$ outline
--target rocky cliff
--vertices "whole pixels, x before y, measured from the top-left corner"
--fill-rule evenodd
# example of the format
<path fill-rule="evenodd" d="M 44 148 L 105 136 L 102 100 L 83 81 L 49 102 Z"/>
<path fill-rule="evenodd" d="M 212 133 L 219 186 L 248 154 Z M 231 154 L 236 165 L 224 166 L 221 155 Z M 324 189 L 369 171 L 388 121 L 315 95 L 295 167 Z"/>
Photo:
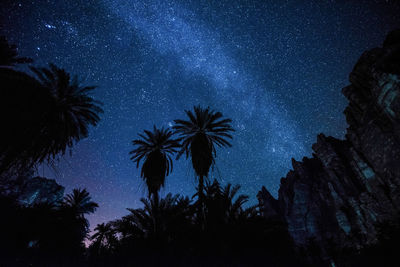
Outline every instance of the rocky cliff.
<path fill-rule="evenodd" d="M 21 204 L 25 205 L 29 205 L 43 203 L 45 202 L 50 203 L 57 203 L 62 201 L 64 193 L 65 188 L 57 183 L 54 179 L 49 179 L 42 177 L 35 177 L 29 179 L 20 187 L 20 191 L 18 195 L 18 198 Z"/>
<path fill-rule="evenodd" d="M 293 169 L 281 181 L 278 199 L 274 199 L 264 187 L 259 193 L 258 198 L 265 217 L 279 217 L 287 222 L 289 231 L 295 242 L 300 246 L 306 246 L 312 240 L 325 250 L 332 246 L 336 246 L 357 248 L 376 241 L 376 224 L 399 214 L 400 204 L 400 29 L 388 35 L 382 47 L 365 52 L 358 61 L 350 75 L 350 85 L 341 90 L 350 103 L 344 112 L 349 126 L 345 140 L 340 140 L 320 134 L 312 147 L 314 152 L 312 158 L 305 158 L 300 162 L 292 160 Z"/>
<path fill-rule="evenodd" d="M 25 205 L 39 204 L 44 202 L 55 203 L 62 201 L 65 188 L 57 183 L 54 179 L 50 179 L 43 177 L 33 177 L 34 173 L 34 169 L 24 169 L 26 170 L 11 171 L 0 176 L 0 195 L 14 198 L 18 200 L 20 204 Z"/>

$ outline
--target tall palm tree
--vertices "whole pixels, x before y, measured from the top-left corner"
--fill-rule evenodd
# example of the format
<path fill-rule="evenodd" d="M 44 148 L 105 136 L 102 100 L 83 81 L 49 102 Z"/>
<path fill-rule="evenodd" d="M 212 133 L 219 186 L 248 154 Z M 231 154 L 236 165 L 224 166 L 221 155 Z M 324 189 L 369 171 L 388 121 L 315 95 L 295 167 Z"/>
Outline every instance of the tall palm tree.
<path fill-rule="evenodd" d="M 232 137 L 229 133 L 235 130 L 231 127 L 231 119 L 223 118 L 222 112 L 216 112 L 207 107 L 206 109 L 199 106 L 194 106 L 194 112 L 187 110 L 185 111 L 190 120 L 174 120 L 175 124 L 173 128 L 182 138 L 182 148 L 178 155 L 178 159 L 182 154 L 186 153 L 186 158 L 191 157 L 192 165 L 198 178 L 198 195 L 201 205 L 203 197 L 204 179 L 208 177 L 209 170 L 212 164 L 215 162 L 216 152 L 215 146 L 222 147 L 230 147 L 231 145 L 226 139 L 232 139 Z"/>
<path fill-rule="evenodd" d="M 94 86 L 81 86 L 76 76 L 72 78 L 64 69 L 59 68 L 50 63 L 50 68 L 30 68 L 36 75 L 43 88 L 48 91 L 52 100 L 47 114 L 45 118 L 39 140 L 36 140 L 38 148 L 41 153 L 37 156 L 40 162 L 46 158 L 55 157 L 60 151 L 63 155 L 67 148 L 71 148 L 73 144 L 82 139 L 88 136 L 88 125 L 96 126 L 100 119 L 98 114 L 103 112 L 100 106 L 102 104 L 87 94 L 94 89 Z"/>
<path fill-rule="evenodd" d="M 141 160 L 144 159 L 141 171 L 141 176 L 146 183 L 148 189 L 149 197 L 154 196 L 158 203 L 158 191 L 165 183 L 165 179 L 173 169 L 173 164 L 171 156 L 175 153 L 180 146 L 179 139 L 172 139 L 173 132 L 165 128 L 157 129 L 155 125 L 152 132 L 145 129 L 144 134 L 138 134 L 141 138 L 133 141 L 133 145 L 137 147 L 130 152 L 132 161 L 136 163 L 137 169 Z"/>

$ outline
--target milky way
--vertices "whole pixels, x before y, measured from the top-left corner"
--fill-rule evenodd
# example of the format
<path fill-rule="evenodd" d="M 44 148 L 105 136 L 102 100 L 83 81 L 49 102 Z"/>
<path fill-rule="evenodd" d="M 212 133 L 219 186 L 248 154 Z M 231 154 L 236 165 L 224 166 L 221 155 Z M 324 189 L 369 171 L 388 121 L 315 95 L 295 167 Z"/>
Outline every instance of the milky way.
<path fill-rule="evenodd" d="M 174 96 L 179 108 L 188 108 L 195 103 L 200 103 L 206 106 L 210 106 L 227 114 L 236 114 L 233 118 L 235 127 L 242 138 L 235 138 L 236 153 L 243 155 L 251 153 L 258 153 L 261 159 L 266 151 L 277 152 L 271 163 L 282 165 L 282 162 L 288 162 L 290 158 L 304 153 L 302 141 L 297 140 L 299 133 L 295 130 L 297 126 L 295 121 L 291 120 L 283 114 L 285 107 L 280 107 L 267 88 L 261 87 L 253 77 L 246 71 L 245 64 L 235 61 L 230 55 L 229 45 L 222 44 L 217 38 L 217 34 L 200 23 L 193 13 L 180 7 L 174 3 L 162 1 L 144 3 L 137 1 L 130 1 L 128 5 L 125 1 L 112 1 L 105 4 L 127 23 L 126 27 L 131 28 L 133 32 L 138 33 L 146 39 L 157 55 L 172 57 L 183 70 L 182 72 L 186 77 L 203 80 L 205 86 L 195 87 L 174 88 L 174 86 L 164 89 Z M 258 149 L 250 149 L 245 137 L 251 134 L 257 135 L 257 139 L 252 140 Z M 191 96 L 193 90 L 200 90 L 200 96 Z M 167 65 L 165 75 L 167 80 L 169 68 Z M 246 169 L 246 174 L 251 170 Z M 183 91 L 187 91 L 186 95 Z"/>
<path fill-rule="evenodd" d="M 128 152 L 132 149 L 131 140 L 136 138 L 138 133 L 153 126 L 171 126 L 174 119 L 185 117 L 184 110 L 199 104 L 212 107 L 232 119 L 235 130 L 232 148 L 219 150 L 212 176 L 225 183 L 242 184 L 242 193 L 250 195 L 251 203 L 255 203 L 257 192 L 263 184 L 276 196 L 280 178 L 290 169 L 292 157 L 298 160 L 311 154 L 311 145 L 320 131 L 340 138 L 344 136 L 346 125 L 342 112 L 347 103 L 339 90 L 346 85 L 349 72 L 363 51 L 380 45 L 388 31 L 400 26 L 396 16 L 399 11 L 398 6 L 390 1 L 311 1 L 135 1 L 112 0 L 92 1 L 49 1 L 8 1 L 0 7 L 1 33 L 18 46 L 21 55 L 33 57 L 35 65 L 44 66 L 50 61 L 80 77 L 84 84 L 98 85 L 94 97 L 104 103 L 105 112 L 98 127 L 91 129 L 89 137 L 76 145 L 71 156 L 63 156 L 55 172 L 45 167 L 38 168 L 38 175 L 54 178 L 69 191 L 76 187 L 86 187 L 101 207 L 90 219 L 92 225 L 126 215 L 125 207 L 140 207 L 139 198 L 146 196 L 144 185 L 134 164 L 130 162 Z M 188 161 L 181 159 L 175 163 L 174 171 L 167 179 L 163 195 L 169 192 L 192 195 L 195 187 L 194 174 Z"/>

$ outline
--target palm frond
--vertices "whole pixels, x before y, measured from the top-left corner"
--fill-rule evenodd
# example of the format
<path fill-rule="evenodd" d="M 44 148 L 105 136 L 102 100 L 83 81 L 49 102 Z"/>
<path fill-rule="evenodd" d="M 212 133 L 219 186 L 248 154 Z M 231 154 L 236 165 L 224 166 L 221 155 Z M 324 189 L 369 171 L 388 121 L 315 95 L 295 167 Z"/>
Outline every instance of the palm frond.
<path fill-rule="evenodd" d="M 80 86 L 76 79 L 71 79 L 70 75 L 63 69 L 59 68 L 53 64 L 49 64 L 49 68 L 39 68 L 29 67 L 36 76 L 42 87 L 48 91 L 51 97 L 51 104 L 41 126 L 41 133 L 37 136 L 35 151 L 39 151 L 34 159 L 41 161 L 54 157 L 59 153 L 64 154 L 67 148 L 71 148 L 74 144 L 88 135 L 88 127 L 97 125 L 100 119 L 99 114 L 103 112 L 101 106 L 101 102 L 95 100 L 86 94 L 96 88 L 93 86 Z"/>

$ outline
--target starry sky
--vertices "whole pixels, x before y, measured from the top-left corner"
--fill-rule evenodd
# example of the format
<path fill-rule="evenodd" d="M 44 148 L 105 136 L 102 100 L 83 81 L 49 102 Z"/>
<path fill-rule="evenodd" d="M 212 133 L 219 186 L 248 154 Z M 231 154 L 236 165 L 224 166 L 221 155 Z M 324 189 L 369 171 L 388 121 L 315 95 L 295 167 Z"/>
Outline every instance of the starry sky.
<path fill-rule="evenodd" d="M 38 169 L 38 175 L 53 178 L 66 187 L 66 193 L 77 187 L 87 188 L 100 207 L 97 212 L 89 217 L 92 227 L 98 223 L 118 218 L 127 213 L 125 209 L 141 207 L 139 199 L 146 196 L 145 185 L 128 154 L 132 147 L 131 142 L 141 132 L 154 126 L 172 126 L 174 119 L 185 118 L 184 110 L 199 104 L 212 107 L 232 119 L 235 130 L 232 148 L 217 150 L 216 165 L 210 176 L 222 182 L 242 185 L 241 193 L 248 194 L 252 205 L 256 203 L 256 194 L 263 184 L 276 197 L 280 181 L 291 167 L 291 158 L 298 160 L 311 155 L 311 146 L 316 140 L 316 135 L 322 132 L 342 139 L 347 126 L 342 112 L 347 103 L 340 90 L 348 84 L 348 75 L 363 51 L 380 45 L 388 32 L 400 26 L 398 15 L 400 10 L 396 1 L 351 1 L 338 0 L 312 1 L 266 0 L 262 1 L 128 0 L 78 0 L 74 1 L 54 0 L 26 1 L 4 0 L 0 6 L 0 33 L 19 47 L 19 55 L 33 57 L 35 66 L 44 66 L 51 62 L 78 76 L 84 85 L 98 85 L 93 96 L 104 103 L 102 119 L 98 126 L 90 129 L 90 136 L 73 147 L 72 155 L 65 155 L 53 170 L 43 166 Z M 174 163 L 174 171 L 167 179 L 161 194 L 174 193 L 192 195 L 196 184 L 190 162 L 182 158 Z"/>

